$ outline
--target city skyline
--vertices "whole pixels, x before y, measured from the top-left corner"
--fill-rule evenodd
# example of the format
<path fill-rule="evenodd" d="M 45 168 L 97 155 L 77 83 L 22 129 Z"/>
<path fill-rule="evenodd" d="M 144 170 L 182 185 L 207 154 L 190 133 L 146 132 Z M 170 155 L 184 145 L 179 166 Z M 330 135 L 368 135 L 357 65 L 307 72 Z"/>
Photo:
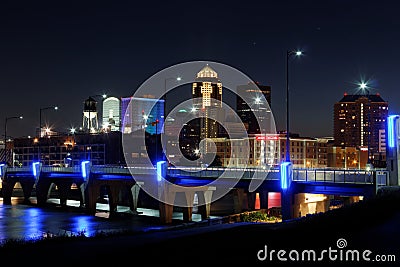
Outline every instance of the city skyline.
<path fill-rule="evenodd" d="M 23 115 L 23 121 L 11 121 L 8 126 L 8 135 L 15 137 L 34 135 L 39 122 L 39 109 L 57 104 L 59 111 L 43 111 L 43 122 L 50 121 L 59 132 L 81 124 L 83 101 L 92 95 L 105 93 L 111 96 L 130 97 L 141 83 L 163 68 L 182 62 L 197 60 L 211 60 L 229 65 L 240 70 L 254 80 L 272 88 L 272 108 L 278 130 L 285 130 L 285 77 L 285 51 L 292 49 L 302 49 L 306 56 L 290 61 L 290 85 L 291 103 L 291 131 L 304 136 L 333 136 L 333 105 L 346 93 L 356 95 L 359 81 L 369 81 L 371 94 L 379 93 L 389 104 L 389 114 L 399 114 L 399 101 L 395 69 L 399 58 L 397 51 L 400 41 L 397 35 L 399 20 L 396 15 L 394 5 L 364 1 L 337 1 L 333 3 L 299 3 L 288 1 L 280 3 L 249 4 L 245 5 L 214 3 L 213 7 L 218 19 L 213 17 L 206 20 L 191 18 L 192 8 L 186 3 L 164 4 L 155 8 L 146 3 L 136 4 L 125 3 L 108 5 L 96 4 L 85 10 L 85 4 L 65 6 L 58 4 L 43 5 L 39 3 L 4 4 L 1 13 L 3 40 L 0 45 L 2 58 L 0 86 L 3 100 L 0 109 L 4 117 Z M 199 10 L 208 11 L 207 7 L 198 6 Z"/>

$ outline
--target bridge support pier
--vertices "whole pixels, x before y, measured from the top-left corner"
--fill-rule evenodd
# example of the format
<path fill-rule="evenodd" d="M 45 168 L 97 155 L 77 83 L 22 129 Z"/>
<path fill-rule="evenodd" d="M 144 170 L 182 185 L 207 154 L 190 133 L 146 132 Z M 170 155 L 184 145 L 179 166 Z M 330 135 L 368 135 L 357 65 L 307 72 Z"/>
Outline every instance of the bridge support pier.
<path fill-rule="evenodd" d="M 260 204 L 260 209 L 263 209 L 268 210 L 268 193 L 270 193 L 266 190 L 262 190 L 259 192 Z"/>
<path fill-rule="evenodd" d="M 117 206 L 119 202 L 119 193 L 125 190 L 129 191 L 130 195 L 133 191 L 137 194 L 129 198 L 130 202 L 129 204 L 131 208 L 133 207 L 137 208 L 137 203 L 138 189 L 132 190 L 133 186 L 136 184 L 134 180 L 116 179 L 110 180 L 96 179 L 95 177 L 91 177 L 86 188 L 86 195 L 85 199 L 86 201 L 85 205 L 86 209 L 89 214 L 95 215 L 96 209 L 97 200 L 100 196 L 101 186 L 106 186 L 107 187 L 109 203 L 109 217 L 115 217 L 117 210 Z"/>
<path fill-rule="evenodd" d="M 255 210 L 256 194 L 256 192 L 254 191 L 252 192 L 247 192 L 247 206 L 248 210 L 252 211 Z"/>
<path fill-rule="evenodd" d="M 282 219 L 283 221 L 293 219 L 294 217 L 294 202 L 293 204 L 294 198 L 293 193 L 289 190 L 282 190 L 281 195 L 281 207 Z"/>
<path fill-rule="evenodd" d="M 241 213 L 243 210 L 244 202 L 245 198 L 245 194 L 244 189 L 240 188 L 234 188 L 232 189 L 233 193 L 234 209 L 234 213 Z"/>
<path fill-rule="evenodd" d="M 202 219 L 209 218 L 210 212 L 210 207 L 213 191 L 217 190 L 214 186 L 188 187 L 183 187 L 163 182 L 160 182 L 158 190 L 159 190 L 159 201 L 160 222 L 165 224 L 172 223 L 173 207 L 173 203 L 175 202 L 176 194 L 179 193 L 183 193 L 186 201 L 186 205 L 183 209 L 183 219 L 186 223 L 192 221 L 192 214 L 194 202 L 194 194 L 197 193 L 199 201 L 199 209 Z"/>
<path fill-rule="evenodd" d="M 140 187 L 145 183 L 141 182 L 136 182 L 131 188 L 130 206 L 130 210 L 135 214 L 137 214 L 138 200 L 140 189 Z"/>
<path fill-rule="evenodd" d="M 52 186 L 52 182 L 49 180 L 47 180 L 39 179 L 36 185 L 36 191 L 37 205 L 40 206 L 44 206 L 46 203 L 48 199 L 49 193 L 51 190 Z M 61 200 L 60 198 L 60 202 L 61 204 Z"/>
<path fill-rule="evenodd" d="M 64 182 L 58 182 L 56 185 L 58 189 L 59 194 L 60 204 L 62 207 L 66 207 L 67 205 L 67 201 L 68 197 L 72 184 L 73 183 L 66 181 L 62 181 Z"/>
<path fill-rule="evenodd" d="M 4 179 L 2 183 L 2 191 L 3 203 L 7 205 L 11 205 L 11 200 L 13 189 L 15 185 L 16 181 L 9 179 Z"/>
<path fill-rule="evenodd" d="M 216 188 L 214 187 L 209 187 L 209 190 L 205 191 L 202 191 L 202 193 L 198 194 L 199 203 L 200 203 L 198 207 L 199 212 L 201 215 L 202 220 L 208 219 L 210 216 L 210 212 L 212 196 L 213 192 Z"/>

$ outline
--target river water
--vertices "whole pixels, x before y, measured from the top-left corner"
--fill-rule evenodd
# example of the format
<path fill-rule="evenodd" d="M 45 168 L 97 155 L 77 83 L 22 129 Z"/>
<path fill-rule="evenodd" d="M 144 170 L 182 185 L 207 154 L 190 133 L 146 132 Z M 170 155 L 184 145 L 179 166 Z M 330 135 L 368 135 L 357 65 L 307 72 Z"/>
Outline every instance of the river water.
<path fill-rule="evenodd" d="M 133 232 L 139 232 L 162 229 L 168 227 L 173 227 L 180 223 L 179 221 L 183 219 L 182 213 L 174 213 L 173 217 L 174 223 L 166 225 L 160 223 L 158 210 L 144 209 L 138 208 L 138 214 L 132 214 L 128 207 L 118 206 L 117 212 L 121 215 L 116 218 L 108 218 L 108 205 L 97 203 L 97 213 L 94 215 L 89 215 L 79 208 L 79 201 L 67 200 L 67 207 L 64 208 L 58 205 L 58 199 L 48 199 L 49 205 L 45 207 L 40 207 L 36 206 L 36 198 L 30 198 L 32 204 L 23 204 L 23 197 L 13 197 L 11 205 L 5 205 L 0 197 L 0 242 L 12 239 L 36 239 L 52 235 L 79 235 L 92 236 L 101 233 L 106 233 L 126 231 Z M 201 219 L 199 215 L 193 214 L 192 221 L 197 221 Z"/>

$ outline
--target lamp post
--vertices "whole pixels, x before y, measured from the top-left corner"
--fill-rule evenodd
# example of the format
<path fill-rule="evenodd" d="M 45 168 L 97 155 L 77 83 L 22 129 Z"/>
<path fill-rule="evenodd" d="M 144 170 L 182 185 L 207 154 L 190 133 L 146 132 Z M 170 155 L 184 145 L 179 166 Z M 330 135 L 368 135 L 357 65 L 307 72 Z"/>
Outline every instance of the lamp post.
<path fill-rule="evenodd" d="M 286 161 L 281 163 L 280 170 L 280 180 L 282 192 L 281 193 L 281 206 L 282 220 L 286 220 L 292 218 L 292 200 L 293 196 L 290 187 L 291 182 L 292 178 L 292 165 L 290 157 L 290 140 L 289 107 L 289 60 L 292 55 L 301 56 L 303 52 L 299 51 L 290 50 L 286 52 Z"/>
<path fill-rule="evenodd" d="M 300 56 L 304 53 L 302 51 L 288 50 L 286 54 L 286 162 L 290 162 L 290 140 L 289 131 L 290 133 L 289 114 L 289 60 L 292 55 L 299 56 Z"/>
<path fill-rule="evenodd" d="M 48 107 L 40 108 L 39 121 L 39 135 L 37 136 L 42 137 L 42 111 L 51 109 L 58 110 L 58 106 L 50 106 Z"/>
<path fill-rule="evenodd" d="M 167 97 L 166 99 L 167 89 L 167 82 L 170 80 L 180 81 L 183 79 L 180 77 L 168 77 L 164 79 L 164 92 L 163 97 L 164 103 L 163 110 L 164 120 L 163 124 L 164 126 L 164 130 L 165 132 L 166 114 L 166 103 Z M 165 156 L 164 160 L 166 160 L 168 159 L 167 155 L 168 137 L 164 131 L 166 139 L 165 152 L 164 154 Z M 168 164 L 167 165 L 168 167 Z"/>
<path fill-rule="evenodd" d="M 370 105 L 370 99 L 369 97 L 370 93 L 368 88 L 368 84 L 364 82 L 359 83 L 359 87 L 361 90 L 366 92 L 367 99 L 368 103 L 368 112 L 367 116 L 368 128 L 367 149 L 367 169 L 371 168 L 370 152 L 371 134 L 371 128 L 370 123 L 371 125 L 370 112 L 371 114 Z"/>
<path fill-rule="evenodd" d="M 6 117 L 5 119 L 4 134 L 4 145 L 5 157 L 5 161 L 6 165 L 8 162 L 8 158 L 7 155 L 8 157 L 7 150 L 8 152 L 7 145 L 7 124 L 9 120 L 16 119 L 23 119 L 23 116 L 14 116 L 10 117 Z"/>

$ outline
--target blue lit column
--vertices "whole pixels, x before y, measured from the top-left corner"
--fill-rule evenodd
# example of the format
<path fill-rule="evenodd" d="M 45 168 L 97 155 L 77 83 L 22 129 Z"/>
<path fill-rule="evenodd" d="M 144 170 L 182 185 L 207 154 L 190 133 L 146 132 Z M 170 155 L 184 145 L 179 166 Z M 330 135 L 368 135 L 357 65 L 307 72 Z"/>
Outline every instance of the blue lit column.
<path fill-rule="evenodd" d="M 389 173 L 389 186 L 396 186 L 400 185 L 399 176 L 399 159 L 400 161 L 399 155 L 400 153 L 398 139 L 399 141 L 399 115 L 392 115 L 387 117 L 387 123 L 386 146 L 386 153 L 387 169 Z"/>
<path fill-rule="evenodd" d="M 280 174 L 281 182 L 280 180 L 281 190 L 281 209 L 282 219 L 283 221 L 294 218 L 293 217 L 293 211 L 292 213 L 293 205 L 293 195 L 291 191 L 291 185 L 293 173 L 293 166 L 291 162 L 283 162 L 280 167 Z"/>

